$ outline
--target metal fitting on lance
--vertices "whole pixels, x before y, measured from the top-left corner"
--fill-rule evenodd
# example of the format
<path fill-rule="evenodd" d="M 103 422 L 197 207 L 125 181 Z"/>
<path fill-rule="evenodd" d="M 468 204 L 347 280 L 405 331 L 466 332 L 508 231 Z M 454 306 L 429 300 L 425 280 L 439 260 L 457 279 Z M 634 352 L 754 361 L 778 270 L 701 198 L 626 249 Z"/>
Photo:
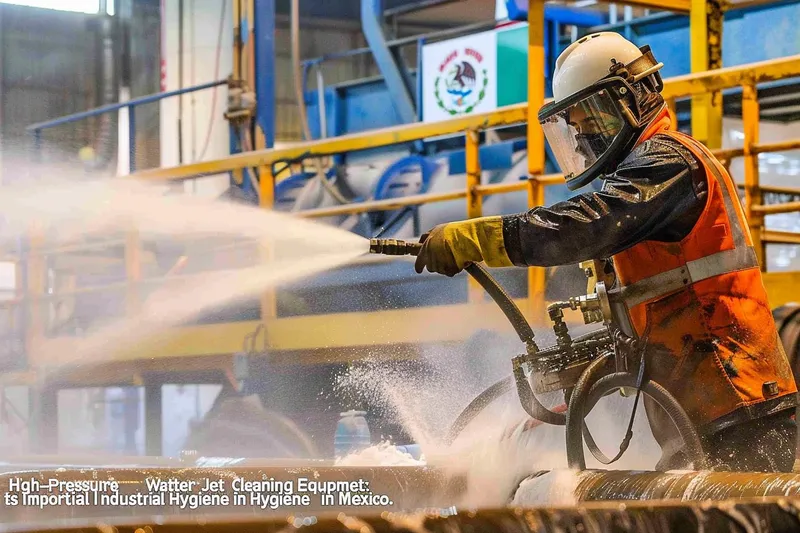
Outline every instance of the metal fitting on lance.
<path fill-rule="evenodd" d="M 601 302 L 597 293 L 596 293 L 570 298 L 569 302 L 572 310 L 576 310 L 580 309 L 583 315 L 584 321 L 586 324 L 602 322 L 604 319 Z"/>
<path fill-rule="evenodd" d="M 370 239 L 370 253 L 394 256 L 404 256 L 408 255 L 417 256 L 422 245 L 418 243 L 394 239 Z"/>

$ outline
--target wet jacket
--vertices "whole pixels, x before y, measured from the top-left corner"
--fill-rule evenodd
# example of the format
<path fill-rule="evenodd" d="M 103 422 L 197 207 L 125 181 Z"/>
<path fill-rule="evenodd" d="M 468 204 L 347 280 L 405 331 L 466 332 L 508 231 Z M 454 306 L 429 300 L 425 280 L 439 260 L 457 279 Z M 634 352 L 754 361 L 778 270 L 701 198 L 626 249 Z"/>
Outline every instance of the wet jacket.
<path fill-rule="evenodd" d="M 621 289 L 628 308 L 628 321 L 639 337 L 647 337 L 648 376 L 665 386 L 678 400 L 701 431 L 707 433 L 793 407 L 797 389 L 773 319 L 736 189 L 727 172 L 700 143 L 669 129 L 669 120 L 664 114 L 642 135 L 643 140 L 606 180 L 601 192 L 588 192 L 552 206 L 535 208 L 525 214 L 503 217 L 505 247 L 514 264 L 546 266 L 573 263 L 592 258 L 611 258 L 617 275 L 617 289 Z"/>

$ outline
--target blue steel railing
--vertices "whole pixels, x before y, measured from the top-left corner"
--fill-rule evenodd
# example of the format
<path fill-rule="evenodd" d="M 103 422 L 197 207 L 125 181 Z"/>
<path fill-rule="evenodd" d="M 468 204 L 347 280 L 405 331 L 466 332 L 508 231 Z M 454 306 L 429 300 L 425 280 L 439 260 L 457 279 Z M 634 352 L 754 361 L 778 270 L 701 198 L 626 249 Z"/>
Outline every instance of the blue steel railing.
<path fill-rule="evenodd" d="M 229 80 L 223 79 L 181 89 L 153 94 L 114 104 L 110 104 L 85 111 L 30 125 L 25 130 L 33 134 L 34 150 L 36 154 L 40 153 L 41 147 L 41 135 L 43 130 L 66 124 L 80 121 L 92 117 L 117 111 L 124 108 L 128 108 L 129 153 L 131 174 L 135 171 L 136 133 L 135 107 L 142 105 L 185 94 L 205 90 L 227 84 Z"/>

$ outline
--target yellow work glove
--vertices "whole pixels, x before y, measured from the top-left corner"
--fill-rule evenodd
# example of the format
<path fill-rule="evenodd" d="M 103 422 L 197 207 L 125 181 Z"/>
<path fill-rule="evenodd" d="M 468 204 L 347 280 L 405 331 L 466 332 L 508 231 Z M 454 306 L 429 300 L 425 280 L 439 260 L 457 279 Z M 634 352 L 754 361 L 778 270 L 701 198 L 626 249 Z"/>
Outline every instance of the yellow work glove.
<path fill-rule="evenodd" d="M 491 267 L 508 267 L 513 265 L 506 252 L 503 236 L 503 223 L 500 216 L 492 216 L 438 225 L 421 237 L 420 241 L 423 245 L 416 259 L 415 270 L 420 274 L 427 267 L 428 271 L 452 277 L 464 269 L 469 263 L 484 262 Z"/>

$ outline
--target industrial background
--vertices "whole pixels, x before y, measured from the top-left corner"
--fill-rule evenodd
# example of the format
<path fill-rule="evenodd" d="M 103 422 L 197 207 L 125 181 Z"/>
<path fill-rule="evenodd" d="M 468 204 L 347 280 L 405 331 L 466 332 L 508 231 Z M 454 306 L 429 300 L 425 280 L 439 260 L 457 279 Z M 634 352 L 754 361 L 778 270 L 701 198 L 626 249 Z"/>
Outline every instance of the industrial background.
<path fill-rule="evenodd" d="M 290 0 L 147 0 L 53 1 L 49 9 L 0 0 L 0 184 L 27 183 L 49 164 L 66 163 L 84 170 L 88 179 L 132 175 L 171 184 L 175 193 L 225 199 L 302 214 L 365 236 L 409 238 L 440 222 L 488 214 L 511 213 L 567 197 L 544 141 L 526 126 L 528 111 L 549 96 L 549 78 L 557 54 L 574 38 L 600 29 L 617 31 L 641 45 L 649 43 L 664 68 L 670 107 L 680 126 L 719 152 L 743 190 L 753 217 L 774 308 L 793 302 L 800 286 L 797 246 L 800 157 L 796 138 L 800 119 L 799 4 L 793 1 L 636 0 L 624 5 L 586 0 L 541 3 L 522 0 L 301 0 L 295 14 Z M 427 372 L 430 357 L 459 358 L 478 373 L 493 372 L 480 359 L 510 333 L 500 318 L 486 316 L 486 298 L 462 275 L 452 280 L 413 275 L 404 263 L 358 264 L 300 281 L 248 301 L 206 314 L 175 330 L 170 342 L 125 347 L 126 354 L 113 362 L 48 371 L 53 346 L 68 350 L 95 326 L 89 312 L 99 301 L 123 315 L 145 281 L 162 278 L 181 254 L 179 245 L 120 242 L 42 253 L 31 239 L 0 264 L 3 297 L 0 408 L 0 451 L 12 454 L 32 451 L 177 456 L 183 449 L 206 446 L 209 455 L 247 439 L 234 434 L 222 443 L 199 442 L 232 415 L 248 427 L 271 426 L 287 419 L 329 456 L 339 412 L 353 407 L 366 408 L 373 433 L 403 444 L 412 441 L 395 415 L 330 388 L 339 372 L 365 362 L 401 361 L 409 375 Z M 496 64 L 486 66 L 493 93 L 468 110 L 455 110 L 434 91 L 437 56 L 455 45 L 490 48 Z M 501 271 L 497 276 L 536 321 L 541 303 L 582 291 L 586 281 L 576 267 Z M 723 67 L 730 73 L 693 82 L 690 75 Z M 446 311 L 462 328 L 431 326 Z M 229 452 L 259 454 L 256 443 Z M 229 155 L 249 151 L 250 158 L 229 159 Z"/>

